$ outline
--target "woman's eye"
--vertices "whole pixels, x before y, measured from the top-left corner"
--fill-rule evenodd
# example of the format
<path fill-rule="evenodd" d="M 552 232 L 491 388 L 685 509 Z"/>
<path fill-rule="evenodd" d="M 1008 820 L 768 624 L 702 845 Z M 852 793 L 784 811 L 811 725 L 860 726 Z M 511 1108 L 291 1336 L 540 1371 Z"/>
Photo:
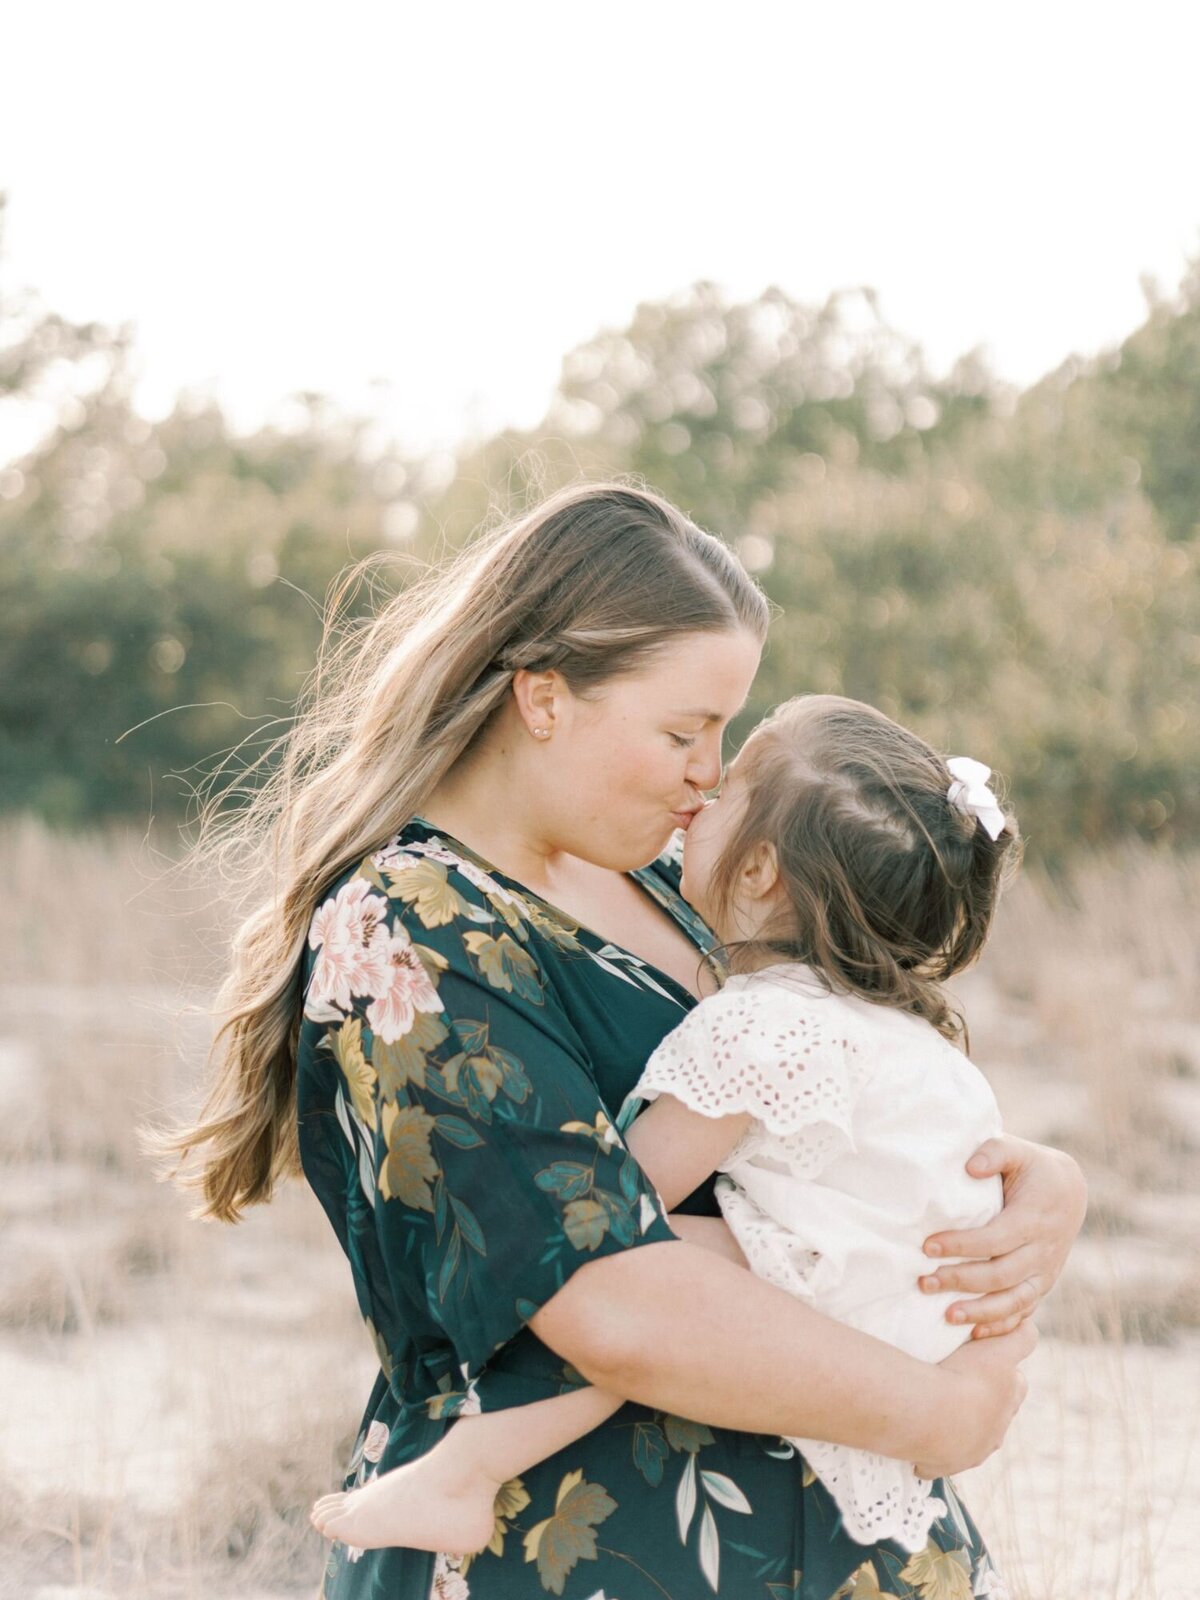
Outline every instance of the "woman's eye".
<path fill-rule="evenodd" d="M 678 748 L 690 748 L 694 746 L 696 742 L 696 736 L 684 736 L 673 732 L 669 732 L 669 736 Z"/>

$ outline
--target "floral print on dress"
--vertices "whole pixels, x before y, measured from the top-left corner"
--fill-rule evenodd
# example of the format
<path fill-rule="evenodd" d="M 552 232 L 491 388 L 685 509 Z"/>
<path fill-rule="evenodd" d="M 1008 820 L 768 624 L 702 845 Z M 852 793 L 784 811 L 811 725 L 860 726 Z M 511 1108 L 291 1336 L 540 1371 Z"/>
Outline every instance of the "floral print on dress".
<path fill-rule="evenodd" d="M 346 1251 L 367 1337 L 381 1364 L 341 1486 L 347 1488 L 426 1452 L 458 1416 L 519 1406 L 576 1388 L 588 1380 L 536 1338 L 528 1323 L 579 1267 L 608 1253 L 674 1241 L 660 1197 L 629 1152 L 611 1108 L 622 1108 L 650 1053 L 695 1002 L 675 979 L 575 921 L 417 818 L 333 884 L 314 909 L 306 949 L 297 1078 L 301 1165 Z M 908 1600 L 1004 1600 L 1001 1583 L 951 1485 L 939 1486 L 949 1505 L 920 1558 L 886 1545 L 865 1550 L 845 1537 L 832 1502 L 793 1447 L 776 1437 L 727 1431 L 630 1402 L 592 1433 L 502 1487 L 488 1546 L 468 1556 L 332 1545 L 326 1555 L 321 1600 L 656 1600 L 904 1597 Z M 678 850 L 630 876 L 706 957 L 714 939 L 678 893 Z M 719 1216 L 711 1179 L 680 1208 Z"/>
<path fill-rule="evenodd" d="M 308 944 L 317 954 L 307 989 L 307 997 L 317 1006 L 323 1002 L 348 1013 L 355 995 L 372 995 L 383 985 L 383 952 L 380 940 L 387 941 L 386 922 L 388 902 L 373 891 L 366 879 L 353 879 L 317 909 L 309 929 Z"/>

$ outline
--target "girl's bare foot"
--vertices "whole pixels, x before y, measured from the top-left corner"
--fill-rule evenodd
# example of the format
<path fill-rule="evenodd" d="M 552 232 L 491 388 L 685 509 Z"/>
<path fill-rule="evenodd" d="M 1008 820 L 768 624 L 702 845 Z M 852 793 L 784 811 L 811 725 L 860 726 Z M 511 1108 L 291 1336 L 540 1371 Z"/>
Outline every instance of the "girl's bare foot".
<path fill-rule="evenodd" d="M 432 1454 L 377 1476 L 352 1491 L 327 1495 L 315 1501 L 309 1520 L 325 1537 L 364 1549 L 385 1546 L 399 1546 L 457 1554 L 475 1553 L 489 1543 L 494 1527 L 494 1501 L 500 1486 L 480 1476 L 447 1482 L 432 1463 Z"/>

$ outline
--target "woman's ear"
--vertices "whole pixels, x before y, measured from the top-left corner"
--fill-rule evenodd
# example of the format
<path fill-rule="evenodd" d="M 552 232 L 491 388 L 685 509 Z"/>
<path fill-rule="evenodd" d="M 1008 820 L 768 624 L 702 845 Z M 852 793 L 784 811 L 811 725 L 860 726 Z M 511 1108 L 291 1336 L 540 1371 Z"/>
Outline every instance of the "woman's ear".
<path fill-rule="evenodd" d="M 542 743 L 550 738 L 554 733 L 556 717 L 560 709 L 565 683 L 558 671 L 537 672 L 519 668 L 513 679 L 513 694 L 519 714 L 528 732 Z"/>
<path fill-rule="evenodd" d="M 759 841 L 748 855 L 739 874 L 739 889 L 744 899 L 751 901 L 760 900 L 772 895 L 779 880 L 779 867 L 777 853 L 773 844 L 766 841 Z"/>

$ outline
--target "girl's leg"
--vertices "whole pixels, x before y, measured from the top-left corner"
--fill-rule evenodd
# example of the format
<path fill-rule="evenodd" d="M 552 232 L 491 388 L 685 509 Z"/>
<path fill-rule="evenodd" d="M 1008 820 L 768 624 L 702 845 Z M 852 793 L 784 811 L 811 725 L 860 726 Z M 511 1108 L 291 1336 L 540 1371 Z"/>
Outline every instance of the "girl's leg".
<path fill-rule="evenodd" d="M 362 1548 L 396 1545 L 459 1554 L 474 1552 L 488 1544 L 494 1528 L 494 1500 L 502 1485 L 598 1426 L 625 1403 L 618 1397 L 590 1386 L 526 1406 L 457 1418 L 436 1446 L 419 1459 L 378 1475 L 355 1490 L 323 1497 L 314 1504 L 310 1520 L 328 1538 Z"/>
<path fill-rule="evenodd" d="M 527 1406 L 457 1418 L 437 1445 L 423 1457 L 376 1476 L 355 1490 L 321 1497 L 312 1508 L 311 1521 L 325 1536 L 363 1548 L 394 1544 L 442 1552 L 468 1553 L 486 1546 L 494 1527 L 493 1501 L 501 1486 L 601 1424 L 625 1402 L 620 1398 L 591 1386 Z M 673 1230 L 681 1237 L 745 1266 L 746 1260 L 723 1219 L 670 1214 Z"/>

